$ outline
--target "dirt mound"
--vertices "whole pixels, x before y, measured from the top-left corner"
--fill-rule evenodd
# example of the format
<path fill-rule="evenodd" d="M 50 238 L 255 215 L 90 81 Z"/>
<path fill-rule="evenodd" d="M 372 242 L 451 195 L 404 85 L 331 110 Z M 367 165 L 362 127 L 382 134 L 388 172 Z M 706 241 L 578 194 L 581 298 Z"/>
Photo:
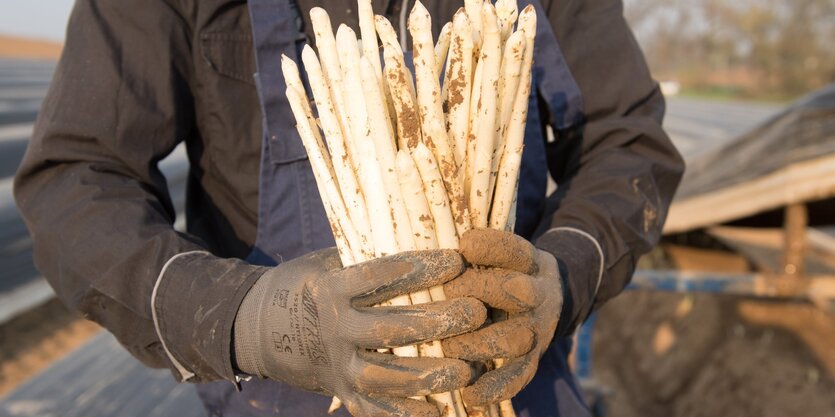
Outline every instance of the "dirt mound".
<path fill-rule="evenodd" d="M 835 416 L 835 323 L 835 318 L 808 304 L 800 303 L 758 301 L 728 296 L 635 292 L 622 295 L 601 310 L 594 335 L 593 367 L 596 379 L 616 393 L 608 402 L 608 417 L 658 416 L 686 417 L 727 415 L 736 417 L 785 416 Z"/>
<path fill-rule="evenodd" d="M 63 47 L 62 43 L 39 40 L 28 39 L 5 35 L 0 35 L 0 58 L 21 59 L 44 59 L 55 60 L 59 58 Z"/>

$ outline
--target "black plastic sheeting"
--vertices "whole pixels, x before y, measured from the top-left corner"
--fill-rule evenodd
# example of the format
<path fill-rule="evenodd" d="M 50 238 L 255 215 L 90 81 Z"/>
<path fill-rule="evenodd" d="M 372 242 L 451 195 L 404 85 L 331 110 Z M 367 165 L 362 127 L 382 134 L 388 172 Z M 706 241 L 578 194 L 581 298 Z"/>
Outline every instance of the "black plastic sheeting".
<path fill-rule="evenodd" d="M 752 131 L 741 136 L 716 149 L 697 156 L 688 161 L 687 171 L 675 199 L 679 201 L 750 181 L 779 170 L 790 165 L 835 154 L 835 83 L 824 88 L 802 98 Z"/>

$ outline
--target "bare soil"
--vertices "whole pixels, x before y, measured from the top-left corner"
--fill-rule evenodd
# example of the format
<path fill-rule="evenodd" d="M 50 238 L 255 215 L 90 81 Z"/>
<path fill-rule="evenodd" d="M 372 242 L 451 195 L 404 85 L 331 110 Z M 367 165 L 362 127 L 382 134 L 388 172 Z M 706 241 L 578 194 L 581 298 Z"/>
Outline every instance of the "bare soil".
<path fill-rule="evenodd" d="M 673 417 L 720 416 L 750 417 L 773 416 L 835 416 L 835 317 L 811 305 L 801 302 L 756 300 L 730 296 L 632 292 L 617 297 L 600 311 L 593 338 L 595 378 L 615 393 L 607 402 L 608 417 L 669 416 Z"/>
<path fill-rule="evenodd" d="M 5 395 L 19 385 L 82 344 L 101 329 L 97 324 L 79 317 L 65 308 L 56 298 L 45 304 L 19 316 L 0 326 L 0 396 Z"/>

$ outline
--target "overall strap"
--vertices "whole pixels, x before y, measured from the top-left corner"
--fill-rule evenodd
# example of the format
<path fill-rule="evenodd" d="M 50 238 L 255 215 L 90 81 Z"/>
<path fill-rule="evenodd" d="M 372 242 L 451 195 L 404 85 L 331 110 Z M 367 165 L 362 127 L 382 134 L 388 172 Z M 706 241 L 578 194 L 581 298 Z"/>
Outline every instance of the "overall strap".
<path fill-rule="evenodd" d="M 514 232 L 524 237 L 531 238 L 541 219 L 545 204 L 548 179 L 548 164 L 545 146 L 547 140 L 545 128 L 545 123 L 549 121 L 554 130 L 566 129 L 584 122 L 582 95 L 578 85 L 573 77 L 559 45 L 546 13 L 539 0 L 519 0 L 520 8 L 530 4 L 534 6 L 537 16 L 537 29 L 532 76 L 533 86 L 529 103 L 528 118 L 525 133 L 525 148 L 523 153 L 517 202 L 517 219 Z M 547 108 L 541 107 L 541 103 L 547 104 Z M 540 115 L 540 109 L 548 113 Z"/>
<path fill-rule="evenodd" d="M 256 59 L 257 73 L 255 77 L 261 104 L 262 115 L 265 119 L 264 129 L 269 141 L 268 146 L 271 161 L 275 163 L 290 162 L 306 158 L 306 154 L 295 127 L 295 121 L 285 95 L 286 84 L 281 69 L 281 56 L 286 55 L 298 62 L 297 42 L 304 39 L 299 11 L 294 0 L 248 0 Z"/>
<path fill-rule="evenodd" d="M 548 19 L 547 14 L 539 0 L 519 0 L 520 8 L 529 4 L 533 5 L 537 13 L 537 29 L 533 70 L 536 87 L 538 93 L 548 105 L 552 123 L 554 128 L 560 130 L 579 124 L 584 121 L 582 96 L 578 85 L 572 74 L 559 45 L 555 34 Z"/>

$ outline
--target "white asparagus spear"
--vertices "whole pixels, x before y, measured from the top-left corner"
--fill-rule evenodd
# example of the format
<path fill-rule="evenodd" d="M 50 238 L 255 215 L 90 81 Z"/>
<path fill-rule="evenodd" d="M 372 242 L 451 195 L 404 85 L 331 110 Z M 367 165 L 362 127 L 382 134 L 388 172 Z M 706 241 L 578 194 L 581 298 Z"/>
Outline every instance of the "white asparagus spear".
<path fill-rule="evenodd" d="M 384 48 L 390 48 L 399 53 L 399 59 L 403 59 L 403 50 L 396 33 L 389 20 L 383 16 L 379 15 L 375 15 L 375 28 Z"/>
<path fill-rule="evenodd" d="M 410 82 L 410 76 L 402 61 L 394 57 L 395 52 L 390 49 L 386 49 L 384 53 L 386 65 L 385 74 L 387 82 L 391 89 L 397 120 L 399 149 L 413 149 L 421 140 L 420 120 L 416 103 L 416 99 L 408 85 Z"/>
<path fill-rule="evenodd" d="M 356 165 L 360 162 L 358 151 L 354 148 L 354 142 L 347 139 L 351 137 L 351 128 L 344 102 L 344 89 L 342 79 L 342 72 L 338 56 L 335 37 L 333 33 L 331 21 L 327 12 L 319 7 L 314 7 L 309 12 L 318 50 L 322 57 L 322 69 L 331 91 L 334 103 L 346 141 L 346 148 L 350 158 L 350 162 L 355 174 L 360 175 Z M 328 411 L 329 415 L 341 407 L 341 401 L 335 396 Z M 367 230 L 366 235 L 372 234 L 372 230 Z M 369 259 L 357 259 L 358 263 Z"/>
<path fill-rule="evenodd" d="M 291 59 L 285 55 L 282 55 L 281 62 L 282 73 L 285 79 L 286 86 L 293 89 L 299 97 L 304 99 L 301 109 L 304 110 L 305 118 L 310 117 L 309 123 L 303 124 L 300 128 L 307 128 L 309 126 L 312 131 L 311 134 L 318 140 L 317 145 L 322 144 L 321 136 L 319 132 L 317 120 L 313 118 L 305 88 L 302 82 L 297 64 Z M 335 176 L 334 168 L 328 159 L 326 166 L 331 177 Z M 322 154 L 327 157 L 323 144 L 321 150 Z"/>
<path fill-rule="evenodd" d="M 501 52 L 500 37 L 495 10 L 491 3 L 484 3 L 482 16 L 483 22 L 483 35 L 484 41 L 482 46 L 481 59 L 483 66 L 481 89 L 481 96 L 477 104 L 478 120 L 474 163 L 475 162 L 469 198 L 469 206 L 473 227 L 480 228 L 485 228 L 488 224 L 491 196 L 489 190 L 493 156 L 497 142 L 498 133 L 496 127 L 498 86 L 501 63 Z"/>
<path fill-rule="evenodd" d="M 469 2 L 465 1 L 467 16 L 474 34 L 473 37 L 473 57 L 472 61 L 473 75 L 471 86 L 471 94 L 470 98 L 468 120 L 469 120 L 466 141 L 467 143 L 465 157 L 465 194 L 468 200 L 471 190 L 471 184 L 475 169 L 475 151 L 477 132 L 479 121 L 478 103 L 480 102 L 483 73 L 483 67 L 480 54 L 482 39 L 481 28 L 482 30 L 482 18 L 480 12 L 481 4 L 479 4 L 477 9 L 479 13 L 476 14 L 475 2 Z"/>
<path fill-rule="evenodd" d="M 472 180 L 475 174 L 476 163 L 475 160 L 478 131 L 480 125 L 479 120 L 480 114 L 479 109 L 479 105 L 481 98 L 481 87 L 483 76 L 484 65 L 482 61 L 474 58 L 474 71 L 468 115 L 469 120 L 466 141 L 465 168 L 465 192 L 468 199 L 472 188 Z"/>
<path fill-rule="evenodd" d="M 464 2 L 467 15 L 471 24 L 474 48 L 474 52 L 476 53 L 480 50 L 482 41 L 482 21 L 481 10 L 484 0 L 465 0 Z"/>
<path fill-rule="evenodd" d="M 527 44 L 525 45 L 529 52 L 526 52 L 526 59 L 530 56 L 530 65 L 532 65 L 533 61 L 534 44 L 537 30 L 537 16 L 536 11 L 533 5 L 527 5 L 519 15 L 517 30 L 523 30 L 525 34 Z M 531 74 L 523 71 L 523 74 Z"/>
<path fill-rule="evenodd" d="M 419 173 L 425 191 L 425 195 L 434 223 L 438 247 L 448 249 L 458 249 L 458 239 L 452 214 L 439 169 L 434 156 L 423 142 L 419 142 L 412 152 L 412 157 Z M 454 392 L 453 397 L 455 414 L 463 417 L 467 415 L 466 411 L 463 407 L 463 402 L 458 392 Z M 442 286 L 430 288 L 431 299 L 435 301 L 441 301 L 446 299 Z"/>
<path fill-rule="evenodd" d="M 368 56 L 362 56 L 360 64 L 362 88 L 367 111 L 370 137 L 373 141 L 377 162 L 381 170 L 384 189 L 388 200 L 390 211 L 389 217 L 394 227 L 395 235 L 399 251 L 405 251 L 414 250 L 415 244 L 408 213 L 402 197 L 400 186 L 396 176 L 395 153 L 393 138 L 387 129 L 388 118 L 385 113 L 382 92 L 371 61 Z M 416 345 L 393 348 L 394 355 L 405 357 L 417 357 L 419 353 Z M 409 295 L 401 295 L 388 301 L 387 305 L 398 306 L 412 305 Z"/>
<path fill-rule="evenodd" d="M 408 150 L 403 149 L 398 152 L 396 160 L 397 174 L 407 207 L 415 238 L 416 249 L 421 250 L 437 249 L 438 245 L 435 233 L 434 223 L 421 179 L 413 160 Z M 428 396 L 443 411 L 442 417 L 452 416 L 466 417 L 466 413 L 461 402 L 456 403 L 454 393 L 447 392 Z M 434 299 L 429 289 L 410 294 L 410 298 L 413 304 L 422 304 L 446 299 L 442 286 L 437 286 L 432 289 L 440 299 Z M 444 357 L 440 341 L 431 341 L 417 346 L 421 357 Z"/>
<path fill-rule="evenodd" d="M 374 15 L 371 0 L 357 0 L 358 6 L 357 12 L 358 16 L 360 31 L 362 50 L 362 55 L 368 58 L 374 70 L 374 73 L 378 80 L 382 80 L 382 68 L 379 57 L 379 52 L 375 27 Z"/>
<path fill-rule="evenodd" d="M 381 16 L 376 16 L 378 34 L 385 47 L 385 71 L 397 115 L 400 149 L 397 158 L 397 171 L 410 219 L 417 249 L 433 249 L 438 247 L 434 223 L 419 175 L 408 150 L 415 148 L 421 141 L 420 121 L 416 103 L 415 90 L 411 74 L 405 65 L 402 51 L 395 33 L 388 20 Z M 459 392 L 429 395 L 430 399 L 443 411 L 443 416 L 467 417 Z M 410 298 L 414 304 L 445 300 L 442 285 L 429 290 L 411 294 Z M 433 341 L 422 344 L 418 348 L 421 356 L 436 357 L 444 357 L 439 342 Z M 436 54 L 440 50 L 436 44 Z"/>
<path fill-rule="evenodd" d="M 402 49 L 392 26 L 388 19 L 383 16 L 375 15 L 374 18 L 377 34 L 384 46 L 391 45 L 388 49 L 395 48 L 399 56 L 399 62 L 402 68 L 407 68 L 404 61 Z M 386 103 L 393 130 L 393 134 L 396 133 L 396 138 L 398 149 L 403 147 L 402 131 L 398 130 L 403 127 L 398 125 L 397 110 L 395 106 L 395 100 L 401 99 L 395 93 L 391 91 L 391 86 L 386 77 L 386 66 L 384 57 L 383 75 L 382 84 Z M 411 96 L 414 97 L 414 87 L 413 82 L 410 82 Z M 411 72 L 407 71 L 409 81 L 411 79 Z"/>
<path fill-rule="evenodd" d="M 421 139 L 420 121 L 418 112 L 412 75 L 405 63 L 403 53 L 395 33 L 388 20 L 382 16 L 376 16 L 377 32 L 384 46 L 385 67 L 384 72 L 386 83 L 391 91 L 390 97 L 393 103 L 396 115 L 399 149 L 413 149 Z"/>
<path fill-rule="evenodd" d="M 368 58 L 374 70 L 375 79 L 378 81 L 378 87 L 383 94 L 387 94 L 387 90 L 382 77 L 382 67 L 380 59 L 380 54 L 375 27 L 375 17 L 373 11 L 371 0 L 357 0 L 358 8 L 358 15 L 361 39 L 360 40 L 361 56 Z M 394 133 L 393 120 L 393 116 L 388 105 L 389 100 L 383 100 L 384 105 L 383 112 L 385 116 L 386 127 L 392 137 Z"/>
<path fill-rule="evenodd" d="M 400 187 L 395 176 L 394 159 L 395 155 L 393 139 L 386 125 L 388 121 L 379 82 L 375 74 L 373 65 L 366 55 L 360 58 L 359 66 L 362 95 L 356 96 L 364 99 L 367 118 L 367 124 L 366 137 L 359 139 L 358 149 L 364 154 L 371 155 L 375 158 L 376 171 L 381 174 L 382 188 L 378 192 L 384 195 L 389 212 L 384 216 L 375 218 L 381 219 L 381 223 L 390 223 L 393 230 L 394 245 L 384 252 L 382 248 L 377 248 L 379 252 L 391 254 L 401 251 L 414 249 L 414 242 L 406 208 L 400 195 Z M 418 357 L 418 351 L 417 346 L 405 346 L 392 349 L 395 355 L 407 357 Z M 411 301 L 408 295 L 401 295 L 390 300 L 385 304 L 396 306 L 410 305 Z M 374 34 L 374 41 L 378 40 Z"/>
<path fill-rule="evenodd" d="M 471 33 L 472 29 L 463 7 L 453 17 L 453 30 L 449 54 L 449 62 L 445 79 L 448 87 L 447 103 L 448 119 L 448 128 L 450 140 L 453 145 L 455 159 L 460 171 L 464 172 L 465 168 L 464 164 L 466 152 L 470 102 L 472 83 L 473 61 L 472 52 L 473 46 Z"/>
<path fill-rule="evenodd" d="M 396 162 L 397 176 L 407 207 L 415 242 L 415 249 L 420 250 L 438 249 L 438 243 L 434 221 L 419 172 L 408 150 L 403 149 L 397 152 Z"/>
<path fill-rule="evenodd" d="M 434 156 L 422 142 L 411 152 L 425 188 L 426 195 L 435 224 L 436 234 L 439 248 L 446 249 L 457 249 L 459 243 L 448 198 L 443 186 L 443 181 Z"/>
<path fill-rule="evenodd" d="M 532 77 L 531 77 L 536 31 L 536 12 L 532 5 L 528 5 L 519 16 L 519 29 L 525 34 L 526 42 L 524 59 L 521 70 L 522 75 L 513 105 L 509 122 L 507 127 L 503 133 L 505 146 L 499 168 L 494 203 L 490 218 L 490 228 L 512 231 L 516 220 L 516 214 L 519 174 L 524 143 L 524 135 Z M 506 400 L 499 403 L 500 417 L 517 417 L 510 400 Z M 497 361 L 496 366 L 501 367 L 502 363 Z"/>
<path fill-rule="evenodd" d="M 415 245 L 417 250 L 430 250 L 439 248 L 434 221 L 423 183 L 410 151 L 405 149 L 398 151 L 396 161 L 398 178 L 406 203 L 415 238 Z M 428 291 L 411 294 L 413 304 L 420 304 L 435 300 Z M 432 288 L 441 291 L 437 294 L 445 299 L 442 285 Z M 421 356 L 443 357 L 427 355 L 421 349 Z"/>
<path fill-rule="evenodd" d="M 396 138 L 396 130 L 397 126 L 396 115 L 396 111 L 394 107 L 392 96 L 389 86 L 385 79 L 385 73 L 381 81 L 382 90 L 384 98 L 385 109 L 387 120 L 387 127 L 389 128 L 390 134 L 393 138 Z"/>
<path fill-rule="evenodd" d="M 447 22 L 442 28 L 440 32 L 434 48 L 435 60 L 435 72 L 439 80 L 442 73 L 450 45 L 452 26 L 452 22 Z"/>
<path fill-rule="evenodd" d="M 354 143 L 359 159 L 356 163 L 359 181 L 365 198 L 369 219 L 389 219 L 391 211 L 384 187 L 383 174 L 378 163 L 373 139 L 370 135 L 369 120 L 365 100 L 356 100 L 363 95 L 359 53 L 355 33 L 348 27 L 342 24 L 337 32 L 336 40 L 343 74 L 344 94 L 344 102 L 352 104 L 346 107 L 348 120 L 351 126 L 352 135 L 347 139 Z M 371 227 L 375 253 L 378 257 L 399 252 L 393 223 L 385 221 L 377 221 Z"/>
<path fill-rule="evenodd" d="M 333 27 L 328 13 L 322 7 L 315 7 L 310 10 L 310 21 L 313 26 L 313 33 L 316 38 L 316 47 L 322 56 L 322 71 L 333 95 L 334 104 L 345 139 L 351 135 L 351 128 L 343 100 L 342 69 L 339 64 L 339 56 L 336 51 L 336 39 L 333 34 Z M 346 147 L 355 176 L 358 172 L 355 163 L 359 161 L 353 141 L 346 140 Z M 342 407 L 342 402 L 334 396 L 327 414 L 331 414 Z M 364 234 L 371 237 L 371 230 L 357 231 Z M 368 259 L 355 259 L 360 262 Z M 373 242 L 371 242 L 373 250 Z"/>
<path fill-rule="evenodd" d="M 313 92 L 319 116 L 320 123 L 327 139 L 327 144 L 338 184 L 353 225 L 359 237 L 359 247 L 353 248 L 354 258 L 359 261 L 372 259 L 374 255 L 374 248 L 370 233 L 371 229 L 364 198 L 360 190 L 350 158 L 346 150 L 346 141 L 333 102 L 331 92 L 324 79 L 319 60 L 311 47 L 306 45 L 302 53 L 302 58 Z"/>
<path fill-rule="evenodd" d="M 383 111 L 382 93 L 373 73 L 373 66 L 366 57 L 362 57 L 361 62 L 361 71 L 363 94 L 365 101 L 368 115 L 370 136 L 373 142 L 378 164 L 382 173 L 384 187 L 388 200 L 391 212 L 390 217 L 393 223 L 397 243 L 400 251 L 414 250 L 414 241 L 408 215 L 396 176 L 396 166 L 395 162 L 396 154 L 393 138 L 388 133 L 385 127 L 386 121 Z"/>
<path fill-rule="evenodd" d="M 500 123 L 503 129 L 508 123 L 519 84 L 522 66 L 524 60 L 526 44 L 526 40 L 524 31 L 516 31 L 509 37 L 504 49 L 502 63 L 502 70 L 499 84 L 500 110 Z"/>
<path fill-rule="evenodd" d="M 526 40 L 525 56 L 522 66 L 522 74 L 515 98 L 511 115 L 505 134 L 505 148 L 500 163 L 497 177 L 493 208 L 490 217 L 490 228 L 505 229 L 510 221 L 510 214 L 518 187 L 519 170 L 524 144 L 524 133 L 528 109 L 528 104 L 531 87 L 531 71 L 533 56 L 536 25 L 536 16 L 533 7 L 529 6 L 519 15 L 519 30 L 524 32 Z"/>
<path fill-rule="evenodd" d="M 413 46 L 418 102 L 423 134 L 423 140 L 436 156 L 445 187 L 450 199 L 457 232 L 462 234 L 471 227 L 462 183 L 445 127 L 445 119 L 442 107 L 439 82 L 435 76 L 434 47 L 431 31 L 431 17 L 422 3 L 418 0 L 411 13 L 409 20 L 409 29 L 413 39 Z"/>
<path fill-rule="evenodd" d="M 526 45 L 526 40 L 523 31 L 518 31 L 512 34 L 505 45 L 502 62 L 502 70 L 499 82 L 499 103 L 497 123 L 498 136 L 492 163 L 488 195 L 492 198 L 494 192 L 499 163 L 505 147 L 505 138 L 504 133 L 508 124 L 519 83 Z"/>
<path fill-rule="evenodd" d="M 346 233 L 353 229 L 342 201 L 337 187 L 333 177 L 327 166 L 329 162 L 323 154 L 321 140 L 318 136 L 318 131 L 311 122 L 307 112 L 304 108 L 307 102 L 306 98 L 302 98 L 296 89 L 288 86 L 286 90 L 286 94 L 297 123 L 297 129 L 310 158 L 311 165 L 316 181 L 336 243 L 337 249 L 344 265 L 351 265 L 355 263 Z"/>
<path fill-rule="evenodd" d="M 510 213 L 505 231 L 512 232 L 515 230 L 515 227 L 517 215 L 518 189 L 518 185 L 517 188 L 517 193 L 515 193 Z"/>
<path fill-rule="evenodd" d="M 344 101 L 344 88 L 342 78 L 342 72 L 337 51 L 335 38 L 332 28 L 331 21 L 326 11 L 319 7 L 313 7 L 309 13 L 314 31 L 317 49 L 321 58 L 322 71 L 328 83 L 336 111 L 339 117 L 345 138 L 351 137 L 350 124 L 347 118 L 347 112 Z M 346 146 L 356 176 L 357 169 L 355 165 L 358 160 L 357 152 L 353 147 L 353 142 L 348 140 Z"/>
<path fill-rule="evenodd" d="M 515 24 L 518 17 L 518 7 L 517 0 L 496 0 L 495 6 L 497 14 L 502 43 L 504 45 L 513 31 L 513 25 Z"/>

